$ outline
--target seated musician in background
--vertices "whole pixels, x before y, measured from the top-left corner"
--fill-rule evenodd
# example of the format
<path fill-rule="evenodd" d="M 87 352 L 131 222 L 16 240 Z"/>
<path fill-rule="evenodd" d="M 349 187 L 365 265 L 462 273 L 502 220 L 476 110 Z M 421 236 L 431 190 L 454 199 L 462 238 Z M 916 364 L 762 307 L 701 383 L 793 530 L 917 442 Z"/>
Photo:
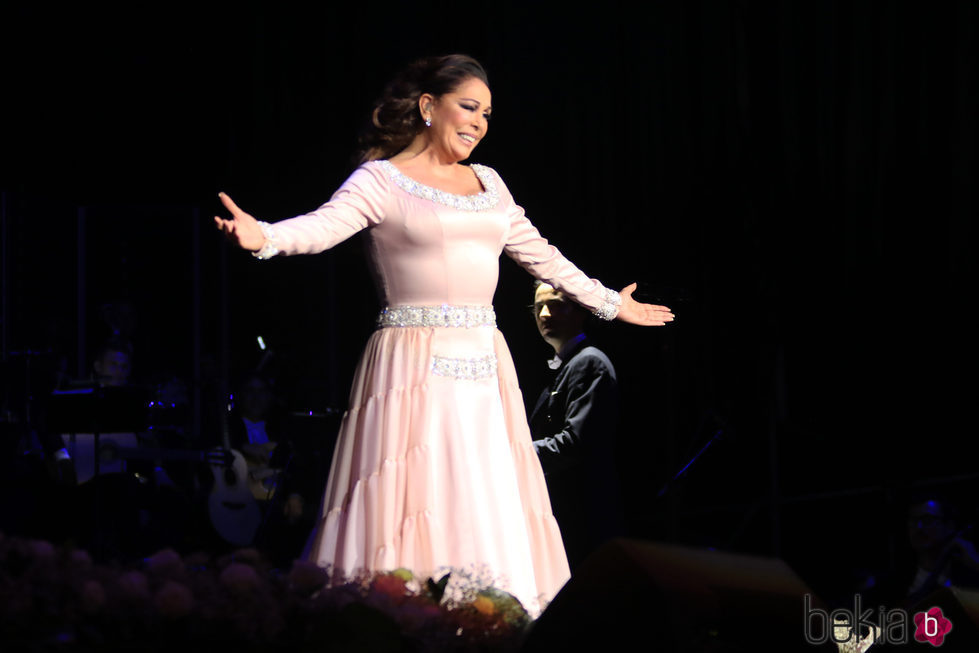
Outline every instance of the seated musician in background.
<path fill-rule="evenodd" d="M 99 350 L 93 363 L 94 378 L 96 383 L 103 387 L 116 387 L 128 385 L 132 371 L 132 359 L 133 355 L 132 348 L 129 344 L 121 341 L 110 341 Z"/>
<path fill-rule="evenodd" d="M 896 511 L 892 526 L 891 539 L 896 545 L 890 555 L 876 561 L 879 567 L 856 569 L 853 581 L 836 599 L 841 605 L 853 600 L 853 593 L 860 594 L 867 609 L 900 608 L 913 612 L 937 605 L 944 608 L 942 590 L 947 587 L 975 591 L 979 590 L 979 553 L 974 542 L 975 507 L 973 502 L 959 500 L 958 496 L 968 496 L 967 492 L 953 485 L 946 488 L 916 488 L 894 505 L 905 508 L 903 514 Z"/>
<path fill-rule="evenodd" d="M 70 528 L 74 538 L 97 556 L 108 559 L 136 559 L 162 547 L 179 545 L 183 529 L 182 523 L 187 511 L 186 500 L 164 469 L 158 446 L 147 422 L 149 395 L 147 388 L 131 383 L 133 352 L 127 341 L 109 340 L 94 356 L 91 377 L 54 391 L 46 416 L 47 428 L 61 440 L 63 448 L 53 454 L 61 466 L 70 464 L 77 485 L 66 508 L 72 512 Z"/>
<path fill-rule="evenodd" d="M 75 384 L 80 387 L 111 388 L 122 388 L 130 385 L 133 354 L 130 344 L 120 340 L 110 340 L 99 349 L 93 361 L 93 374 L 90 380 Z M 54 453 L 54 458 L 60 462 L 67 460 L 72 461 L 75 478 L 78 483 L 83 483 L 91 479 L 95 473 L 95 464 L 94 439 L 91 433 L 62 434 L 64 448 Z M 139 446 L 139 440 L 135 432 L 108 432 L 99 434 L 100 447 L 113 446 L 123 449 L 133 449 Z M 104 458 L 99 461 L 99 474 L 127 472 L 127 462 L 121 457 L 106 460 Z"/>
<path fill-rule="evenodd" d="M 249 466 L 249 484 L 258 500 L 269 500 L 277 488 L 278 475 L 276 471 L 286 461 L 291 452 L 291 445 L 282 432 L 282 427 L 270 381 L 257 372 L 245 376 L 237 385 L 232 394 L 233 401 L 228 423 L 230 447 L 242 453 Z"/>
<path fill-rule="evenodd" d="M 938 492 L 916 494 L 909 501 L 907 516 L 908 543 L 913 553 L 914 563 L 905 567 L 902 603 L 912 606 L 942 587 L 979 588 L 979 555 L 972 541 L 972 525 L 955 503 Z"/>
<path fill-rule="evenodd" d="M 248 465 L 248 484 L 255 499 L 259 501 L 264 513 L 263 525 L 258 534 L 256 545 L 264 549 L 276 561 L 289 562 L 300 554 L 315 506 L 307 503 L 308 495 L 301 469 L 301 461 L 296 460 L 294 444 L 286 431 L 280 407 L 274 394 L 271 381 L 258 372 L 249 373 L 238 383 L 233 396 L 233 407 L 229 415 L 229 445 L 243 455 Z"/>

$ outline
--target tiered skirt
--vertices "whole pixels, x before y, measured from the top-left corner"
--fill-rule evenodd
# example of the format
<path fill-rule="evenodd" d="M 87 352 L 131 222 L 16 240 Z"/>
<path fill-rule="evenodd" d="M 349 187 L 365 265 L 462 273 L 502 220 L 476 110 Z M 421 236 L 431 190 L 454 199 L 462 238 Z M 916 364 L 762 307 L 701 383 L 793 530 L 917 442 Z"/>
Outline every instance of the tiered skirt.
<path fill-rule="evenodd" d="M 367 572 L 406 568 L 422 579 L 452 572 L 449 579 L 477 577 L 515 595 L 534 617 L 570 577 L 559 529 L 551 511 L 543 474 L 532 444 L 514 366 L 502 334 L 492 326 L 460 327 L 392 327 L 378 329 L 370 338 L 354 378 L 347 411 L 341 425 L 326 492 L 309 551 L 310 559 L 332 570 L 335 578 Z"/>

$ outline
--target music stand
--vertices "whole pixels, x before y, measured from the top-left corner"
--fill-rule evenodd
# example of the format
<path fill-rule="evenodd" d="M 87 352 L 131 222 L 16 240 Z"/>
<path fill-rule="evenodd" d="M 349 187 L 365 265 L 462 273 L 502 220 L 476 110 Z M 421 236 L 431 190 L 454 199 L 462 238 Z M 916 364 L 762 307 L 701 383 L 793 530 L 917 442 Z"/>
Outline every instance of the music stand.
<path fill-rule="evenodd" d="M 77 433 L 92 433 L 94 437 L 95 466 L 94 477 L 99 475 L 99 436 L 104 433 L 127 432 L 135 433 L 146 430 L 149 424 L 149 393 L 147 389 L 135 386 L 84 386 L 76 388 L 53 392 L 49 398 L 48 412 L 48 427 L 50 432 L 68 434 L 73 446 Z"/>
<path fill-rule="evenodd" d="M 99 531 L 99 515 L 100 435 L 123 432 L 134 433 L 146 430 L 149 424 L 149 393 L 147 389 L 134 386 L 82 386 L 53 392 L 48 398 L 47 413 L 47 427 L 50 433 L 63 433 L 69 436 L 71 449 L 76 449 L 76 435 L 89 433 L 93 434 L 93 475 L 95 498 L 93 505 L 92 525 L 95 533 Z"/>

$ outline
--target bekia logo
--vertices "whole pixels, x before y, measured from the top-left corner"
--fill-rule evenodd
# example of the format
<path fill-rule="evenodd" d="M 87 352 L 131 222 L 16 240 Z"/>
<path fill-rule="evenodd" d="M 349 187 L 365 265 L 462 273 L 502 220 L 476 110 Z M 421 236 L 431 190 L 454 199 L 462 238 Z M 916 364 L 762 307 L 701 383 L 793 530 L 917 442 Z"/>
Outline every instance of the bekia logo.
<path fill-rule="evenodd" d="M 916 628 L 914 639 L 919 642 L 927 642 L 935 646 L 939 646 L 943 643 L 945 635 L 952 629 L 952 622 L 943 616 L 941 608 L 937 607 L 932 607 L 926 612 L 919 612 L 914 615 L 914 621 Z"/>
<path fill-rule="evenodd" d="M 908 611 L 901 609 L 887 609 L 881 606 L 877 611 L 875 620 L 873 609 L 862 609 L 862 597 L 858 593 L 854 598 L 853 610 L 840 608 L 829 611 L 813 607 L 811 595 L 804 596 L 804 631 L 807 644 L 820 645 L 831 641 L 847 651 L 865 651 L 874 644 L 906 644 L 909 640 L 909 626 Z M 940 607 L 936 606 L 913 615 L 914 630 L 913 640 L 937 647 L 942 645 L 946 636 L 952 629 L 952 622 L 944 616 Z"/>

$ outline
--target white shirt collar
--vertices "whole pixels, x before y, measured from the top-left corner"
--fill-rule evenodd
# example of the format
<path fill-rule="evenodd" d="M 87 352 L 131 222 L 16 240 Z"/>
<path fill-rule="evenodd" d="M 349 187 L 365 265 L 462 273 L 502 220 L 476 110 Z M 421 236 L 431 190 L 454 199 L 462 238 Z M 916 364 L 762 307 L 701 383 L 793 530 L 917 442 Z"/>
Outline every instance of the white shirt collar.
<path fill-rule="evenodd" d="M 555 370 L 560 368 L 564 361 L 562 356 L 567 356 L 568 352 L 570 351 L 586 338 L 585 333 L 582 332 L 564 344 L 556 355 L 547 362 L 550 369 Z"/>

